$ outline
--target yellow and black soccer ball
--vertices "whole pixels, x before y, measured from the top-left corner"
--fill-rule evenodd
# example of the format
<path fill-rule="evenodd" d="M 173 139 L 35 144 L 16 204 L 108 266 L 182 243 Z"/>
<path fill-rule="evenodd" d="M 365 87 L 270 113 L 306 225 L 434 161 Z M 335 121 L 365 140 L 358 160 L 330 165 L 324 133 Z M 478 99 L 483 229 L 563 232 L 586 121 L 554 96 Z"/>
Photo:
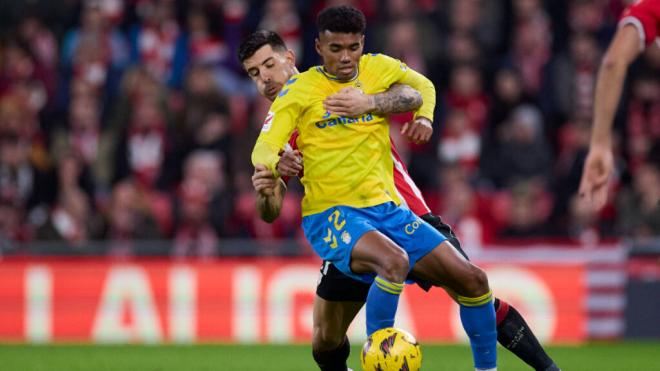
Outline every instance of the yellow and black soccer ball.
<path fill-rule="evenodd" d="M 364 345 L 360 357 L 363 371 L 415 371 L 420 370 L 422 361 L 421 349 L 414 336 L 404 330 L 396 328 L 385 328 L 375 332 L 369 337 Z"/>

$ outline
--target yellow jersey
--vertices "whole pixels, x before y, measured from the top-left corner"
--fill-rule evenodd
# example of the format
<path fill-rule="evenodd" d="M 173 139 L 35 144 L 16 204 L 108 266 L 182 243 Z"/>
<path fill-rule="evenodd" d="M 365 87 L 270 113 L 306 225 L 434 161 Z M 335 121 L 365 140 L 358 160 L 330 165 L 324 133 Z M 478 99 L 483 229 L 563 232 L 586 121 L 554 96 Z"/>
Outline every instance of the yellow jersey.
<path fill-rule="evenodd" d="M 357 75 L 351 80 L 344 82 L 329 74 L 320 65 L 294 76 L 285 84 L 270 109 L 252 153 L 252 163 L 265 165 L 278 176 L 276 166 L 279 159 L 279 152 L 287 142 L 293 131 L 297 128 L 299 135 L 296 142 L 304 160 L 304 175 L 301 179 L 305 193 L 302 203 L 302 216 L 318 213 L 334 206 L 340 205 L 362 208 L 373 206 L 390 201 L 401 204 L 393 182 L 393 164 L 390 146 L 389 123 L 387 117 L 369 113 L 353 118 L 330 115 L 323 107 L 324 99 L 346 87 L 355 87 L 367 94 L 377 94 L 385 91 L 394 83 L 406 84 L 419 91 L 423 99 L 423 104 L 415 114 L 433 120 L 433 112 L 435 105 L 435 90 L 432 83 L 424 76 L 410 69 L 402 62 L 381 54 L 367 54 L 360 58 Z"/>

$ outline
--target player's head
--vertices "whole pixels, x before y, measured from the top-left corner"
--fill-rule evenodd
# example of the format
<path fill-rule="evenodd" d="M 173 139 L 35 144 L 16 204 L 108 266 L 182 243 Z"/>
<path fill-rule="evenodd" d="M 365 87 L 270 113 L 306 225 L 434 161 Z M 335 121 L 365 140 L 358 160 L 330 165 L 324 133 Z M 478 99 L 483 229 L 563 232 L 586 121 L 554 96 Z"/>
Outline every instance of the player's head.
<path fill-rule="evenodd" d="M 337 6 L 327 8 L 320 12 L 317 18 L 318 36 L 315 42 L 316 50 L 323 59 L 323 63 L 327 72 L 335 76 L 340 80 L 349 80 L 354 77 L 357 72 L 358 64 L 363 51 L 366 22 L 364 14 L 356 8 L 349 6 Z"/>
<path fill-rule="evenodd" d="M 260 30 L 253 33 L 243 40 L 238 49 L 238 58 L 244 68 L 254 83 L 255 83 L 260 94 L 272 101 L 274 100 L 284 84 L 296 72 L 295 65 L 295 56 L 293 52 L 287 48 L 284 42 L 278 34 L 274 32 L 266 30 Z"/>

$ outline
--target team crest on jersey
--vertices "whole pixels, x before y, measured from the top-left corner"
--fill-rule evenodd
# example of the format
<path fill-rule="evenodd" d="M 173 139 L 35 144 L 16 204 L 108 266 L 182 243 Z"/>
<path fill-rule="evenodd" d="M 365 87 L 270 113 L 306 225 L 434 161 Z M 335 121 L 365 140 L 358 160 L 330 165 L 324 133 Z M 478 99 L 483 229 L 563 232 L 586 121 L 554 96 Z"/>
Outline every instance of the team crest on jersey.
<path fill-rule="evenodd" d="M 354 87 L 355 85 L 355 89 L 356 88 L 361 90 L 363 85 L 362 84 L 358 79 L 355 83 Z"/>
<path fill-rule="evenodd" d="M 342 241 L 346 244 L 350 244 L 350 243 L 352 239 L 350 234 L 346 231 L 344 231 L 341 235 L 341 237 Z"/>
<path fill-rule="evenodd" d="M 269 111 L 264 121 L 264 123 L 261 130 L 263 132 L 268 132 L 270 129 L 271 128 L 274 117 L 274 112 L 270 111 Z"/>

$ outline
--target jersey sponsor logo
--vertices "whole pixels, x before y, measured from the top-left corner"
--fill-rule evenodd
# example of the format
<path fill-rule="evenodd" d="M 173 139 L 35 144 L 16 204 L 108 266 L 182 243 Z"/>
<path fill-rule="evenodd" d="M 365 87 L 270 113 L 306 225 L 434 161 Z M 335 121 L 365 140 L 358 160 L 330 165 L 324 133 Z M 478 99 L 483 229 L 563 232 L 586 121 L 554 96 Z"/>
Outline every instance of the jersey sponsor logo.
<path fill-rule="evenodd" d="M 315 126 L 320 129 L 323 129 L 327 127 L 332 127 L 338 125 L 342 125 L 363 123 L 372 121 L 374 118 L 371 113 L 362 115 L 363 116 L 353 118 L 341 116 L 330 119 L 326 119 L 331 116 L 328 111 L 323 117 L 324 120 L 316 122 Z"/>
<path fill-rule="evenodd" d="M 418 219 L 411 223 L 408 223 L 404 228 L 404 232 L 409 235 L 412 235 L 420 226 L 422 222 L 422 221 Z"/>
<path fill-rule="evenodd" d="M 269 111 L 264 121 L 264 123 L 261 130 L 263 132 L 268 132 L 270 129 L 271 128 L 274 117 L 274 112 L 270 111 Z"/>

